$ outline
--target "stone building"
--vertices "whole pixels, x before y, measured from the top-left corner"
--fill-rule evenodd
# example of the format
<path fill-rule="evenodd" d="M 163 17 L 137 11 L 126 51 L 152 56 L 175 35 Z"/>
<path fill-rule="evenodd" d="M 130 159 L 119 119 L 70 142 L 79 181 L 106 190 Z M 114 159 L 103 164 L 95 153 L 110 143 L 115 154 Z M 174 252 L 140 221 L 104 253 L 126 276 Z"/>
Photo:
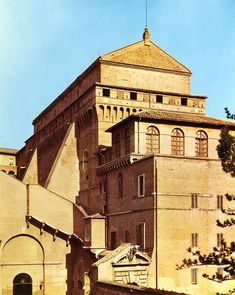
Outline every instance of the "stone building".
<path fill-rule="evenodd" d="M 16 175 L 17 171 L 16 162 L 16 156 L 17 150 L 14 149 L 0 148 L 0 171 L 2 171 L 10 175 Z"/>
<path fill-rule="evenodd" d="M 60 95 L 33 120 L 34 134 L 27 140 L 25 146 L 17 153 L 18 181 L 2 173 L 0 177 L 7 185 L 0 195 L 5 207 L 4 224 L 1 229 L 1 262 L 2 294 L 11 294 L 20 279 L 28 280 L 32 290 L 28 294 L 56 294 L 88 294 L 98 281 L 136 285 L 191 294 L 213 294 L 217 291 L 224 291 L 231 287 L 229 282 L 219 284 L 201 277 L 203 272 L 211 273 L 218 271 L 214 266 L 176 270 L 176 265 L 189 255 L 185 249 L 189 247 L 208 252 L 224 238 L 231 240 L 234 233 L 232 228 L 226 231 L 216 226 L 216 219 L 222 218 L 221 207 L 233 210 L 222 196 L 225 192 L 234 193 L 235 181 L 223 172 L 216 151 L 221 126 L 226 125 L 234 132 L 235 123 L 205 116 L 206 96 L 190 94 L 190 70 L 165 52 L 151 41 L 149 30 L 145 28 L 143 40 L 99 57 Z M 14 198 L 17 205 L 17 214 L 11 211 L 10 204 Z M 25 248 L 33 249 L 27 257 Z M 17 255 L 17 249 L 21 249 L 22 256 Z M 6 198 L 9 189 L 11 198 Z"/>

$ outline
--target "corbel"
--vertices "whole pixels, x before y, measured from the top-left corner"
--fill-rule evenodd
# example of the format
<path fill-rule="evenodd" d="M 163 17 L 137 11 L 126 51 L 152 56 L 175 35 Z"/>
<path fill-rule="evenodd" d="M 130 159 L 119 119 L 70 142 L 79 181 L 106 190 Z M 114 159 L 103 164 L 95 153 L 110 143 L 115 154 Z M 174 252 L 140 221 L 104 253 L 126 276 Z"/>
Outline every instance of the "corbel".
<path fill-rule="evenodd" d="M 40 235 L 42 235 L 44 231 L 44 228 L 46 224 L 43 222 L 40 228 Z"/>
<path fill-rule="evenodd" d="M 57 234 L 59 230 L 57 229 L 55 229 L 55 231 L 53 235 L 53 241 L 55 241 L 57 236 Z"/>
<path fill-rule="evenodd" d="M 66 247 L 68 247 L 70 243 L 71 235 L 69 235 L 66 241 Z"/>

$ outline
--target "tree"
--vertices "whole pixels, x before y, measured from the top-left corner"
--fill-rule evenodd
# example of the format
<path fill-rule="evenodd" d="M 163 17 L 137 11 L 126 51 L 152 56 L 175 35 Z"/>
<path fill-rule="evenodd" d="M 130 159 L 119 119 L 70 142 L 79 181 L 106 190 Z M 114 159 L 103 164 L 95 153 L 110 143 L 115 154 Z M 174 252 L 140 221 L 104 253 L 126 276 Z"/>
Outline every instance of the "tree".
<path fill-rule="evenodd" d="M 180 269 L 197 265 L 215 265 L 223 267 L 224 272 L 222 273 L 218 272 L 210 276 L 207 273 L 203 274 L 203 277 L 211 280 L 219 282 L 227 280 L 235 279 L 235 240 L 228 245 L 225 240 L 222 240 L 221 247 L 214 247 L 212 252 L 208 254 L 204 254 L 199 251 L 193 252 L 191 248 L 188 248 L 187 251 L 191 253 L 194 258 L 184 259 L 182 265 L 177 265 L 177 269 Z M 232 177 L 235 177 L 235 137 L 230 134 L 227 125 L 221 129 L 219 143 L 217 147 L 217 152 L 220 159 L 223 171 L 227 173 L 230 173 Z M 225 216 L 230 216 L 222 222 L 219 220 L 216 221 L 218 227 L 229 227 L 235 225 L 235 218 L 231 217 L 231 215 L 235 215 L 235 213 L 227 211 L 228 210 L 221 209 Z M 232 201 L 235 200 L 235 196 L 226 193 L 225 196 L 228 201 Z M 230 292 L 225 294 L 230 294 L 235 294 L 235 289 L 228 291 Z M 220 293 L 216 293 L 219 295 L 226 295 Z"/>

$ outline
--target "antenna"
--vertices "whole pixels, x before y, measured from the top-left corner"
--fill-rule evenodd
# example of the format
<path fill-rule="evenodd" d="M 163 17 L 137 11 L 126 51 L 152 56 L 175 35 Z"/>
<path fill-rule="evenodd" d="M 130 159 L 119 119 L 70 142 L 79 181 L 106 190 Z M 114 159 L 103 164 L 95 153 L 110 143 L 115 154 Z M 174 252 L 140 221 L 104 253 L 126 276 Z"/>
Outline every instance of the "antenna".
<path fill-rule="evenodd" d="M 146 0 L 146 27 L 148 27 L 148 0 Z"/>

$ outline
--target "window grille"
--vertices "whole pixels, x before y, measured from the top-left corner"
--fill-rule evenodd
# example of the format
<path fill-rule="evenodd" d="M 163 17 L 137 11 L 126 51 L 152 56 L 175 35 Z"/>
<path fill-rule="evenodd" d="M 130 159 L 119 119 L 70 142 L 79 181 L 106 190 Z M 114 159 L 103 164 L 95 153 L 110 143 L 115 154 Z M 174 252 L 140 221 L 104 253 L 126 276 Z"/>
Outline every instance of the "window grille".
<path fill-rule="evenodd" d="M 197 130 L 195 141 L 195 152 L 197 157 L 207 157 L 208 155 L 208 139 L 207 134 L 203 131 L 199 130 L 198 132 Z"/>
<path fill-rule="evenodd" d="M 172 155 L 184 155 L 184 136 L 183 131 L 177 128 L 176 128 L 172 130 L 171 137 L 171 149 Z"/>
<path fill-rule="evenodd" d="M 157 128 L 153 126 L 151 126 L 147 128 L 146 133 L 146 152 L 149 153 L 153 153 L 158 154 L 159 152 L 159 132 Z"/>

